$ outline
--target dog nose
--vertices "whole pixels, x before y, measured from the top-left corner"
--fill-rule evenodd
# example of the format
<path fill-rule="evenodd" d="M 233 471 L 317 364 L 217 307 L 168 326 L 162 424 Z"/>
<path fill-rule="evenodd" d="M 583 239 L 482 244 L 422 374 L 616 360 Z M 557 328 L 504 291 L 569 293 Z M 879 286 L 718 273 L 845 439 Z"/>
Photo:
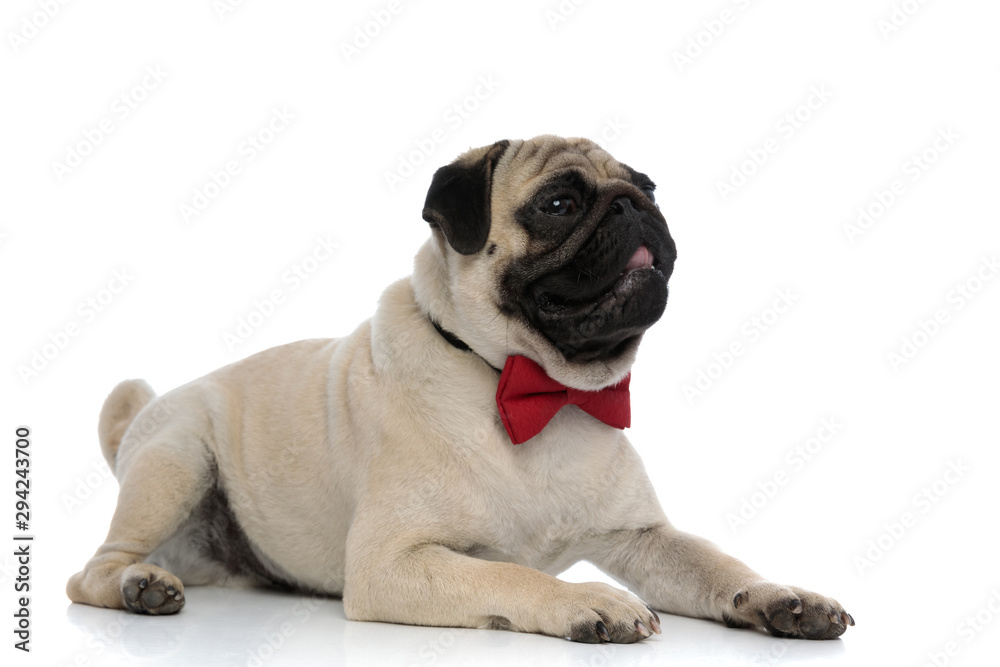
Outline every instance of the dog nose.
<path fill-rule="evenodd" d="M 634 210 L 634 206 L 630 198 L 624 195 L 622 195 L 613 200 L 610 207 L 609 212 L 615 214 L 621 214 L 630 208 Z"/>

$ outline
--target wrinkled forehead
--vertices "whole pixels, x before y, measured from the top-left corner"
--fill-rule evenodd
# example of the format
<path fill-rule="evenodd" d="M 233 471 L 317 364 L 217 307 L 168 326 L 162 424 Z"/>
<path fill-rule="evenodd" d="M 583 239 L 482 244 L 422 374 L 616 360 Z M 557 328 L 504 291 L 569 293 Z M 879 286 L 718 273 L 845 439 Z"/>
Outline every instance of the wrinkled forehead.
<path fill-rule="evenodd" d="M 608 153 L 588 139 L 576 138 L 565 139 L 553 136 L 542 136 L 520 142 L 512 142 L 498 163 L 494 175 L 494 184 L 498 181 L 511 190 L 520 191 L 531 188 L 539 182 L 541 178 L 563 170 L 572 168 L 595 182 L 612 178 L 628 179 L 629 175 L 626 169 Z"/>
<path fill-rule="evenodd" d="M 579 138 L 565 138 L 544 135 L 528 140 L 511 142 L 498 162 L 493 173 L 491 205 L 492 220 L 489 239 L 513 251 L 512 257 L 525 254 L 530 239 L 527 230 L 515 221 L 515 212 L 532 197 L 538 188 L 555 174 L 564 170 L 574 170 L 595 185 L 614 179 L 630 180 L 631 176 L 627 168 L 590 140 Z"/>

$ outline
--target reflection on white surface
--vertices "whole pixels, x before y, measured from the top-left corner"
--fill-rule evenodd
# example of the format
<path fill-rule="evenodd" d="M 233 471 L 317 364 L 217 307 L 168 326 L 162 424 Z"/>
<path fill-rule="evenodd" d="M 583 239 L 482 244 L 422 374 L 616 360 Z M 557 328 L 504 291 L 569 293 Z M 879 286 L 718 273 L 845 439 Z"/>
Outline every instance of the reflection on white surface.
<path fill-rule="evenodd" d="M 149 617 L 74 604 L 67 607 L 65 619 L 75 629 L 81 650 L 60 656 L 58 664 L 101 665 L 226 665 L 256 667 L 267 665 L 524 665 L 568 666 L 641 665 L 708 663 L 716 665 L 785 665 L 816 660 L 848 663 L 846 649 L 851 639 L 820 642 L 779 640 L 756 631 L 730 630 L 717 623 L 662 615 L 663 634 L 634 645 L 582 645 L 554 638 L 510 632 L 352 622 L 346 620 L 341 602 L 266 591 L 188 588 L 188 603 L 180 614 L 166 617 Z"/>

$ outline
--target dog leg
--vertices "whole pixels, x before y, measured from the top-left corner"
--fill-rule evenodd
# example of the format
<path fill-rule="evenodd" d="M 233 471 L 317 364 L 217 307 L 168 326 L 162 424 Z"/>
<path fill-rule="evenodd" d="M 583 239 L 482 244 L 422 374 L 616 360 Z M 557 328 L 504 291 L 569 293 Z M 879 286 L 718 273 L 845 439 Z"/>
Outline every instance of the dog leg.
<path fill-rule="evenodd" d="M 534 569 L 516 564 L 480 560 L 438 544 L 408 545 L 395 544 L 375 549 L 364 548 L 364 554 L 349 555 L 346 587 L 343 596 L 345 612 L 349 619 L 435 626 L 486 628 L 538 633 L 592 643 L 606 642 L 627 643 L 638 641 L 660 630 L 655 614 L 640 600 L 628 592 L 600 583 L 577 584 L 564 582 Z"/>
<path fill-rule="evenodd" d="M 854 620 L 837 601 L 803 589 L 771 583 L 734 558 L 723 553 L 709 541 L 676 530 L 668 522 L 654 527 L 637 530 L 621 530 L 606 534 L 594 547 L 591 560 L 605 571 L 634 590 L 655 608 L 675 614 L 721 620 L 731 627 L 760 627 L 778 637 L 821 639 L 838 638 Z"/>
<path fill-rule="evenodd" d="M 75 602 L 148 614 L 172 614 L 184 606 L 183 584 L 177 577 L 161 568 L 143 561 L 158 546 L 176 532 L 200 500 L 208 484 L 210 469 L 207 454 L 182 452 L 169 445 L 147 443 L 135 452 L 126 469 L 117 471 L 120 476 L 120 489 L 116 508 L 107 538 L 83 569 L 69 580 L 66 591 L 69 598 Z"/>

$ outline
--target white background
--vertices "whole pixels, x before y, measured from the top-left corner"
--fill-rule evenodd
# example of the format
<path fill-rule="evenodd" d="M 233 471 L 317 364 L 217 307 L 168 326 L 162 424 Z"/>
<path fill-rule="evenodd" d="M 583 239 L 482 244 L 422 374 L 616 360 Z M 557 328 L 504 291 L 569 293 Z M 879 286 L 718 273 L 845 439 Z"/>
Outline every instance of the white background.
<path fill-rule="evenodd" d="M 26 664 L 214 664 L 477 664 L 659 664 L 663 661 L 784 665 L 820 658 L 825 664 L 982 665 L 1000 650 L 996 517 L 999 287 L 988 263 L 1000 250 L 996 200 L 1000 57 L 996 33 L 1000 5 L 986 1 L 809 3 L 790 0 L 660 3 L 632 1 L 463 3 L 443 0 L 408 1 L 353 55 L 343 51 L 388 3 L 245 2 L 226 12 L 221 2 L 39 2 L 4 2 L 0 54 L 0 307 L 2 311 L 2 439 L 12 468 L 15 426 L 32 428 L 32 654 L 13 650 L 14 546 L 0 548 L 3 654 Z M 144 377 L 160 392 L 264 348 L 302 338 L 344 335 L 372 313 L 383 286 L 406 273 L 428 230 L 419 213 L 433 170 L 469 147 L 544 133 L 589 136 L 658 183 L 657 196 L 680 250 L 667 312 L 645 338 L 634 373 L 631 435 L 673 523 L 711 539 L 767 576 L 835 596 L 858 622 L 834 642 L 788 642 L 703 621 L 664 617 L 663 634 L 638 645 L 601 648 L 512 633 L 348 623 L 338 601 L 304 604 L 295 596 L 190 589 L 188 607 L 174 619 L 141 618 L 69 604 L 62 587 L 101 543 L 113 511 L 117 484 L 107 477 L 96 439 L 96 417 L 106 393 L 122 378 Z M 235 347 L 224 339 L 275 289 L 285 300 Z M 2 496 L 3 534 L 13 530 L 13 470 Z M 225 187 L 212 189 L 212 176 L 234 159 L 240 170 Z M 339 245 L 331 259 L 310 263 L 319 237 Z M 403 162 L 420 162 L 392 189 L 385 178 Z M 715 377 L 699 397 L 684 395 L 702 371 Z M 264 132 L 276 110 L 295 116 L 277 133 Z M 866 230 L 849 236 L 860 207 L 874 211 Z M 187 221 L 180 205 L 194 206 L 196 192 L 214 196 Z M 839 424 L 833 437 L 810 443 L 825 418 Z M 768 310 L 783 290 L 793 303 L 778 316 Z M 314 269 L 298 286 L 286 274 L 297 266 Z M 601 576 L 583 565 L 564 575 L 577 580 Z M 248 136 L 268 142 L 249 159 Z M 718 185 L 734 180 L 749 173 L 725 198 Z M 771 322 L 753 338 L 754 317 Z"/>

